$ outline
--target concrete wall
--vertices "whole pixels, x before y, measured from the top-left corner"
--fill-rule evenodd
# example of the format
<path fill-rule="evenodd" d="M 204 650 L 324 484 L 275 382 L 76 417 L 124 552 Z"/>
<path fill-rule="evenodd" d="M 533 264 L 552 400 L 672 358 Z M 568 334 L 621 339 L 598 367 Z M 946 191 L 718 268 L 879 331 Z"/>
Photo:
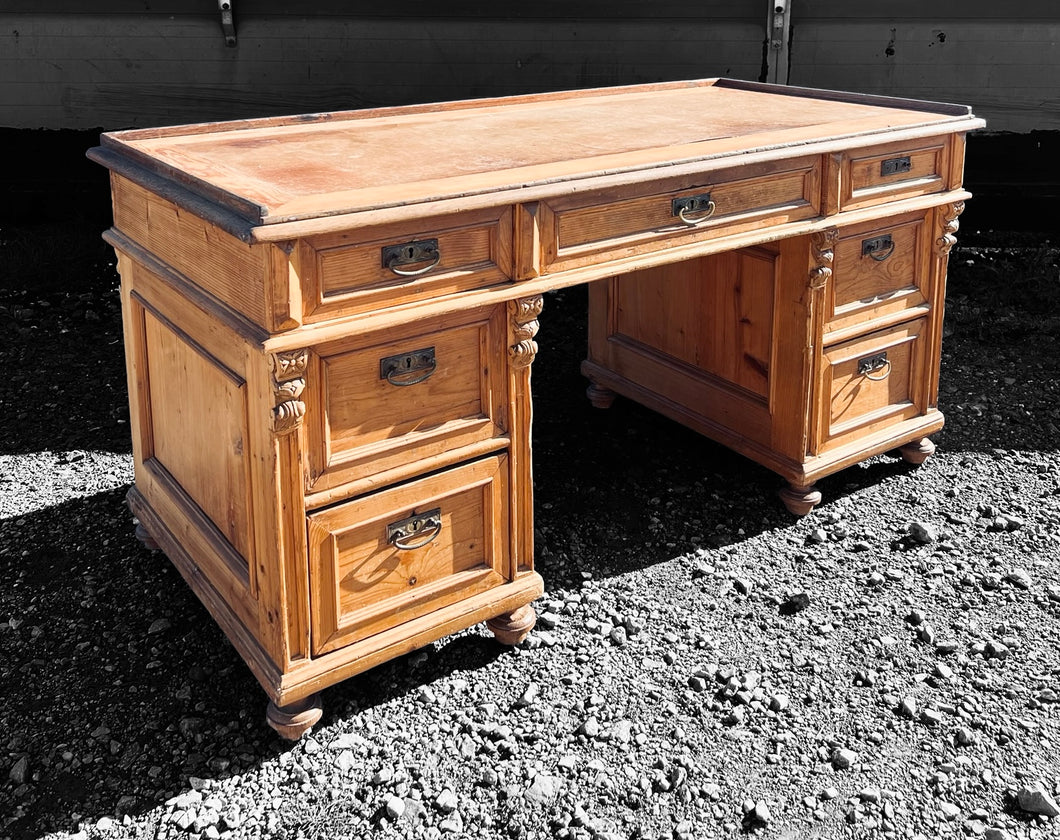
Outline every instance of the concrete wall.
<path fill-rule="evenodd" d="M 27 128 L 117 128 L 388 105 L 720 75 L 756 80 L 762 73 L 766 12 L 761 0 L 563 2 L 552 0 L 530 4 L 415 2 L 233 0 L 236 46 L 226 46 L 216 0 L 7 0 L 0 8 L 0 126 Z"/>

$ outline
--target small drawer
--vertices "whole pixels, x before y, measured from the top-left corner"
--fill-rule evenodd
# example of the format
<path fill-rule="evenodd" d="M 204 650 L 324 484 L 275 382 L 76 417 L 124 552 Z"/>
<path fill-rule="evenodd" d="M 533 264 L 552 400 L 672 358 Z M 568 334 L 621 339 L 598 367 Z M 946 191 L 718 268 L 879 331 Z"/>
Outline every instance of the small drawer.
<path fill-rule="evenodd" d="M 511 578 L 508 521 L 508 456 L 498 454 L 314 513 L 308 517 L 308 543 L 313 653 L 320 655 L 443 608 L 507 582 Z"/>
<path fill-rule="evenodd" d="M 844 229 L 834 249 L 833 277 L 828 290 L 825 341 L 830 342 L 853 329 L 862 332 L 874 321 L 896 315 L 911 308 L 927 306 L 930 301 L 931 258 L 925 216 L 918 214 L 889 220 L 886 226 L 879 226 L 879 221 Z"/>
<path fill-rule="evenodd" d="M 312 347 L 305 388 L 309 495 L 353 482 L 352 492 L 362 492 L 384 481 L 402 480 L 429 460 L 452 462 L 488 448 L 500 448 L 507 444 L 508 419 L 506 307 L 499 305 L 421 322 L 400 330 L 389 330 Z"/>
<path fill-rule="evenodd" d="M 820 421 L 822 449 L 828 449 L 881 430 L 892 424 L 921 415 L 927 411 L 927 384 L 928 343 L 926 319 L 922 318 L 837 345 L 824 351 L 822 415 Z"/>
<path fill-rule="evenodd" d="M 948 165 L 948 138 L 937 138 L 918 142 L 914 145 L 889 145 L 848 153 L 842 159 L 840 210 L 849 210 L 884 202 L 942 191 L 946 188 L 945 177 Z"/>
<path fill-rule="evenodd" d="M 449 217 L 433 217 L 420 224 L 407 223 L 365 228 L 301 241 L 296 259 L 304 290 L 304 322 L 309 323 L 487 286 L 509 280 L 512 268 L 512 214 L 509 206 Z"/>
<path fill-rule="evenodd" d="M 817 216 L 820 203 L 820 159 L 815 156 L 751 168 L 739 170 L 739 179 L 733 171 L 708 172 L 668 183 L 668 189 L 645 194 L 633 187 L 607 193 L 579 195 L 550 202 L 544 234 L 546 269 L 554 271 L 593 265 L 773 225 Z"/>

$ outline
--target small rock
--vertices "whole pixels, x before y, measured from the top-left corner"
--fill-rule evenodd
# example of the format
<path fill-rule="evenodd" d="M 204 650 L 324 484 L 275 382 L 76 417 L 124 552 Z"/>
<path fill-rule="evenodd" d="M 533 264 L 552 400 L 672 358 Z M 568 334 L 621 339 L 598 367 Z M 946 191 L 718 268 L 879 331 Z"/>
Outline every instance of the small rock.
<path fill-rule="evenodd" d="M 1021 589 L 1027 590 L 1031 588 L 1032 582 L 1030 575 L 1025 569 L 1018 568 L 1011 571 L 1005 576 L 1005 580 L 1011 583 Z"/>
<path fill-rule="evenodd" d="M 768 824 L 771 820 L 771 813 L 766 801 L 758 801 L 754 806 L 750 815 L 752 819 L 762 824 Z"/>
<path fill-rule="evenodd" d="M 749 595 L 754 587 L 753 582 L 746 578 L 735 578 L 733 581 L 733 586 L 740 594 Z"/>
<path fill-rule="evenodd" d="M 103 816 L 95 824 L 95 828 L 100 831 L 108 831 L 116 825 L 115 821 L 111 817 Z"/>
<path fill-rule="evenodd" d="M 857 761 L 858 757 L 857 753 L 852 750 L 844 748 L 833 750 L 831 757 L 831 763 L 834 768 L 838 770 L 843 770 L 848 769 Z"/>
<path fill-rule="evenodd" d="M 955 804 L 944 801 L 939 801 L 939 809 L 942 813 L 944 818 L 949 821 L 957 820 L 961 813 L 961 809 Z"/>
<path fill-rule="evenodd" d="M 524 799 L 533 804 L 544 805 L 551 803 L 558 795 L 563 782 L 561 778 L 544 774 L 537 774 L 523 794 Z"/>
<path fill-rule="evenodd" d="M 933 726 L 939 724 L 942 719 L 942 714 L 939 710 L 931 708 L 927 708 L 920 712 L 920 721 L 926 725 Z"/>
<path fill-rule="evenodd" d="M 515 705 L 520 708 L 524 708 L 533 704 L 537 698 L 540 692 L 540 685 L 535 682 L 530 682 L 527 686 Z"/>
<path fill-rule="evenodd" d="M 386 814 L 392 821 L 396 821 L 404 815 L 406 806 L 404 799 L 395 795 L 392 795 L 387 798 L 385 805 Z"/>
<path fill-rule="evenodd" d="M 904 717 L 915 718 L 917 713 L 917 703 L 914 697 L 908 696 L 901 699 L 897 712 Z"/>
<path fill-rule="evenodd" d="M 937 528 L 931 524 L 920 521 L 914 521 L 908 525 L 907 532 L 912 540 L 922 544 L 929 544 L 937 541 L 939 537 L 939 533 Z"/>
<path fill-rule="evenodd" d="M 1030 786 L 1024 786 L 1017 791 L 1017 801 L 1020 808 L 1026 812 L 1051 817 L 1060 816 L 1060 807 L 1053 798 L 1040 784 Z"/>
<path fill-rule="evenodd" d="M 945 664 L 940 662 L 935 665 L 933 671 L 934 675 L 940 679 L 949 680 L 953 678 L 953 671 Z"/>
<path fill-rule="evenodd" d="M 25 784 L 29 777 L 29 764 L 28 757 L 22 755 L 15 763 L 12 767 L 9 773 L 10 780 L 16 785 L 20 785 Z"/>
<path fill-rule="evenodd" d="M 449 788 L 444 788 L 435 798 L 434 803 L 435 807 L 441 812 L 448 815 L 457 809 L 459 803 L 455 792 Z"/>
<path fill-rule="evenodd" d="M 983 834 L 984 840 L 1011 840 L 1010 836 L 1004 828 L 998 827 L 986 827 Z"/>
<path fill-rule="evenodd" d="M 165 618 L 161 618 L 152 622 L 148 629 L 148 634 L 151 635 L 163 632 L 171 627 L 171 622 Z"/>
<path fill-rule="evenodd" d="M 925 617 L 923 613 L 919 610 L 913 609 L 906 617 L 906 622 L 915 627 L 920 625 L 924 621 Z"/>
<path fill-rule="evenodd" d="M 577 734 L 582 734 L 590 738 L 596 738 L 600 733 L 601 729 L 599 721 L 596 717 L 588 717 L 577 730 Z"/>
<path fill-rule="evenodd" d="M 790 700 L 788 696 L 781 694 L 776 694 L 770 700 L 769 707 L 771 711 L 778 712 L 786 710 L 790 704 Z"/>
<path fill-rule="evenodd" d="M 792 615 L 801 612 L 809 607 L 810 603 L 810 596 L 804 592 L 798 592 L 790 595 L 785 601 L 781 603 L 779 610 L 782 615 Z"/>

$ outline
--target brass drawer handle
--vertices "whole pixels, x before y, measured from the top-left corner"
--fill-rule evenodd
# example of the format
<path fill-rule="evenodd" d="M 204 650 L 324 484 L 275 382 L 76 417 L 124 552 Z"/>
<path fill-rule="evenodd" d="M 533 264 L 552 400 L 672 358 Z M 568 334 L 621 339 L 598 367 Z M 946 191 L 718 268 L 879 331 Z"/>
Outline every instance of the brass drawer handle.
<path fill-rule="evenodd" d="M 381 249 L 381 261 L 383 266 L 399 276 L 410 277 L 421 275 L 426 273 L 438 265 L 441 259 L 440 250 L 437 239 L 411 241 L 403 244 L 386 246 Z M 402 269 L 397 266 L 421 263 L 430 260 L 428 264 L 417 269 Z"/>
<path fill-rule="evenodd" d="M 442 531 L 441 512 L 440 507 L 418 514 L 414 513 L 409 517 L 387 525 L 387 542 L 400 550 L 414 550 L 425 547 L 436 539 Z"/>
<path fill-rule="evenodd" d="M 857 373 L 864 376 L 868 379 L 874 381 L 883 381 L 888 377 L 892 366 L 886 352 L 876 354 L 860 359 L 857 365 Z"/>
<path fill-rule="evenodd" d="M 879 262 L 885 261 L 892 255 L 895 249 L 895 244 L 891 234 L 887 234 L 862 241 L 862 255 L 867 256 Z"/>
<path fill-rule="evenodd" d="M 700 195 L 673 199 L 671 207 L 673 216 L 677 217 L 686 225 L 693 227 L 712 217 L 716 210 L 716 205 L 708 193 Z M 697 216 L 691 216 L 692 213 L 702 213 Z"/>
<path fill-rule="evenodd" d="M 380 360 L 380 379 L 385 379 L 389 384 L 400 387 L 406 387 L 418 384 L 427 380 L 438 370 L 434 346 L 387 357 Z"/>

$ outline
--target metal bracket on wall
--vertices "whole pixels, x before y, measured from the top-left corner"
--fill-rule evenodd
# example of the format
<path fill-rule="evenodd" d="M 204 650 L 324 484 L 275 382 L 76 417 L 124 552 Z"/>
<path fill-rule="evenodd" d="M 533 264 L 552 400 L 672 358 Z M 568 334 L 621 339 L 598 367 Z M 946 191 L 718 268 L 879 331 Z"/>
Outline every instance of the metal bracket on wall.
<path fill-rule="evenodd" d="M 767 81 L 778 84 L 788 84 L 789 54 L 790 24 L 790 8 L 793 0 L 768 0 L 769 10 L 767 30 L 768 34 L 768 58 Z"/>
<path fill-rule="evenodd" d="M 220 13 L 222 30 L 225 40 L 226 46 L 232 47 L 236 45 L 236 36 L 234 24 L 233 7 L 234 0 L 218 0 L 218 4 Z"/>

